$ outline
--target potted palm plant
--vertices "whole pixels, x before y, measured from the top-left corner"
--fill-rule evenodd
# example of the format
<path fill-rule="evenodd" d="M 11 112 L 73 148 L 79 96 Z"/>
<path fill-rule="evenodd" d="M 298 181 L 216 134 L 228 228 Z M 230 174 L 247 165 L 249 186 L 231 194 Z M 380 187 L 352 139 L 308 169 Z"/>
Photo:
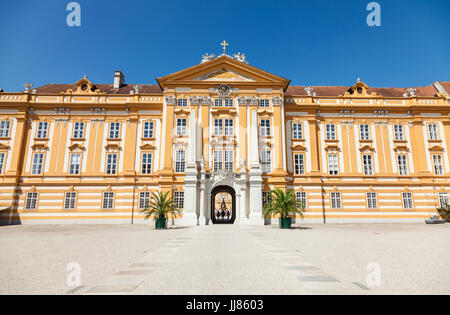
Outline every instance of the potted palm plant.
<path fill-rule="evenodd" d="M 278 188 L 274 190 L 269 192 L 269 193 L 265 200 L 265 204 L 263 208 L 264 215 L 267 217 L 274 215 L 280 215 L 279 221 L 279 225 L 281 229 L 291 229 L 291 217 L 289 217 L 290 212 L 295 215 L 299 214 L 303 219 L 304 205 L 302 202 L 296 200 L 295 196 L 293 191 L 284 191 Z"/>
<path fill-rule="evenodd" d="M 442 219 L 443 219 L 448 222 L 449 220 L 450 222 L 450 204 L 446 203 L 443 206 L 437 209 Z"/>
<path fill-rule="evenodd" d="M 145 214 L 145 220 L 150 219 L 148 218 L 153 217 L 155 224 L 155 229 L 167 229 L 167 221 L 168 215 L 176 215 L 180 213 L 180 211 L 174 201 L 172 196 L 169 196 L 169 192 L 164 193 L 164 194 L 160 192 L 156 193 L 153 192 L 148 207 L 140 212 Z"/>

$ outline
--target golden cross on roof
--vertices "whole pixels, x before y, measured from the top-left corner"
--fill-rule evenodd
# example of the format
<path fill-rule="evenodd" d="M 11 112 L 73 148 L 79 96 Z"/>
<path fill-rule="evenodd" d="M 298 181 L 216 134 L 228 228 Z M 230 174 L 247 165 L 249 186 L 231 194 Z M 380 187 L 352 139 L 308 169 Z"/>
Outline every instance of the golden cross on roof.
<path fill-rule="evenodd" d="M 223 52 L 225 55 L 226 50 L 226 46 L 228 46 L 228 43 L 224 40 L 220 45 L 224 46 L 223 47 Z"/>

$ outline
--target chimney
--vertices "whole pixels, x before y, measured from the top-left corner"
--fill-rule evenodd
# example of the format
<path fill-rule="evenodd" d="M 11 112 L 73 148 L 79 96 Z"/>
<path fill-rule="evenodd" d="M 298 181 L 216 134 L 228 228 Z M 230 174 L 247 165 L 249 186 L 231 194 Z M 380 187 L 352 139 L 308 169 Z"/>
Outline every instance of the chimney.
<path fill-rule="evenodd" d="M 117 89 L 124 85 L 124 81 L 125 77 L 123 73 L 120 71 L 115 71 L 114 76 L 114 81 L 113 88 L 116 89 Z"/>

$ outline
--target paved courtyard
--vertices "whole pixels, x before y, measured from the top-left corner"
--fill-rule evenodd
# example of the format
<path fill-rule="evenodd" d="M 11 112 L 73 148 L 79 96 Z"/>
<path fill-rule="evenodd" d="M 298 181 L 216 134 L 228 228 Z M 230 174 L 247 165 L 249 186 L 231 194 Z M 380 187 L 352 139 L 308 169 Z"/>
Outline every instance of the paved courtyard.
<path fill-rule="evenodd" d="M 450 294 L 450 224 L 432 226 L 420 224 L 336 224 L 318 225 L 296 224 L 294 230 L 280 230 L 274 226 L 246 227 L 223 225 L 187 228 L 174 226 L 165 231 L 155 231 L 151 225 L 91 226 L 14 226 L 0 227 L 0 294 L 237 294 Z M 72 263 L 80 265 L 81 285 L 77 287 L 69 287 L 66 280 L 74 271 L 65 269 Z"/>

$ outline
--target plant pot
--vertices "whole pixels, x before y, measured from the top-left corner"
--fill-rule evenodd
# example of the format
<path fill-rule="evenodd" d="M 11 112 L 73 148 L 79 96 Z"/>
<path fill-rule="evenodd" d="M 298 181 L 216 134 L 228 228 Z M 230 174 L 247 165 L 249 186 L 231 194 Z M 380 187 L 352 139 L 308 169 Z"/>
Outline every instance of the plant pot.
<path fill-rule="evenodd" d="M 163 217 L 165 218 L 157 218 L 155 221 L 155 229 L 167 229 L 167 218 Z"/>
<path fill-rule="evenodd" d="M 285 217 L 287 218 L 279 218 L 279 223 L 280 229 L 291 229 L 291 221 L 292 221 L 290 217 Z"/>

